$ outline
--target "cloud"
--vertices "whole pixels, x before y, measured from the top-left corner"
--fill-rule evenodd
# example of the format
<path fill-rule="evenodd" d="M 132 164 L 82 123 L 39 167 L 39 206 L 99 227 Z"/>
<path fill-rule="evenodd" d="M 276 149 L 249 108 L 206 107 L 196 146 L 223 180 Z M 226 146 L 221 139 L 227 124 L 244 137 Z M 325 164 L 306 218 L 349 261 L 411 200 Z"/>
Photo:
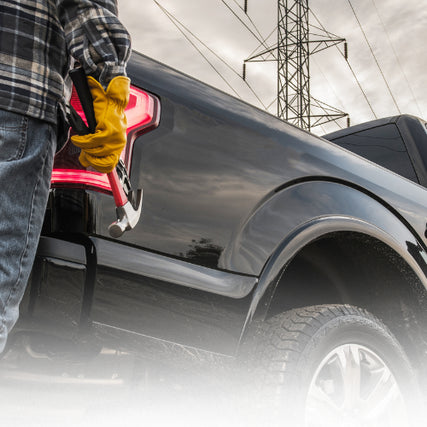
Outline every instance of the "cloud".
<path fill-rule="evenodd" d="M 132 35 L 134 48 L 143 53 L 234 95 L 236 90 L 243 99 L 256 105 L 262 106 L 248 86 L 237 74 L 241 74 L 243 61 L 260 45 L 258 31 L 265 37 L 277 26 L 277 2 L 273 0 L 248 0 L 248 17 L 242 11 L 243 1 L 233 0 L 214 1 L 210 0 L 179 0 L 157 0 L 210 49 L 205 47 L 186 31 L 186 34 L 231 86 L 233 91 L 211 66 L 186 39 L 166 15 L 153 0 L 122 0 L 119 4 L 120 17 Z M 350 0 L 389 86 L 402 112 L 427 117 L 426 77 L 427 61 L 424 44 L 427 34 L 427 10 L 420 7 L 419 0 L 405 0 L 405 8 L 400 0 Z M 310 0 L 310 7 L 316 16 L 328 30 L 347 40 L 349 47 L 349 60 L 365 93 L 378 117 L 394 115 L 397 110 L 348 1 L 342 0 Z M 353 124 L 372 119 L 373 114 L 347 64 L 335 47 L 311 57 L 311 92 L 317 98 L 350 113 Z M 265 104 L 269 104 L 276 94 L 276 66 L 271 63 L 250 63 L 247 67 L 248 82 Z M 225 64 L 209 51 L 209 49 L 220 55 Z M 247 29 L 235 15 L 247 25 Z M 312 16 L 311 23 L 317 24 Z M 276 110 L 274 104 L 270 111 Z M 336 129 L 335 125 L 327 131 Z"/>

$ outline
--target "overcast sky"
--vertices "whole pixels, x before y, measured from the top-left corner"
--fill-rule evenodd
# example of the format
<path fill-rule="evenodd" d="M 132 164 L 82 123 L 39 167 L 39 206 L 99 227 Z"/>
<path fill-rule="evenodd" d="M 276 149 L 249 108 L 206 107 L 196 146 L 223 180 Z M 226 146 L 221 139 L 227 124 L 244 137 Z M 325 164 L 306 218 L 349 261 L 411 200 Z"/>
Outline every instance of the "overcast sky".
<path fill-rule="evenodd" d="M 327 30 L 347 40 L 349 49 L 349 61 L 370 103 L 370 107 L 340 52 L 334 47 L 310 56 L 311 92 L 312 96 L 350 114 L 352 125 L 374 119 L 374 113 L 378 118 L 398 114 L 398 110 L 427 119 L 427 0 L 350 0 L 382 71 L 380 71 L 368 46 L 348 0 L 309 0 L 309 5 L 314 14 L 310 18 L 310 23 L 317 25 L 315 15 Z M 237 74 L 241 74 L 243 61 L 261 44 L 229 9 L 228 5 L 252 31 L 256 32 L 252 23 L 265 38 L 274 30 L 277 24 L 277 0 L 248 0 L 248 17 L 242 11 L 244 0 L 156 0 L 160 5 L 172 15 L 194 35 L 184 30 L 189 37 L 224 77 L 219 76 L 209 64 L 187 40 L 154 0 L 119 0 L 119 11 L 121 19 L 131 33 L 134 49 L 231 94 L 263 108 L 250 89 Z M 250 63 L 247 67 L 247 81 L 266 107 L 276 98 L 276 65 L 272 63 Z M 337 125 L 332 124 L 312 129 L 319 134 L 338 129 Z M 192 36 L 199 39 L 220 57 L 224 63 Z M 277 38 L 275 31 L 269 41 L 270 46 L 274 44 Z M 277 105 L 274 101 L 269 111 L 274 113 Z M 386 87 L 385 78 L 390 89 Z"/>

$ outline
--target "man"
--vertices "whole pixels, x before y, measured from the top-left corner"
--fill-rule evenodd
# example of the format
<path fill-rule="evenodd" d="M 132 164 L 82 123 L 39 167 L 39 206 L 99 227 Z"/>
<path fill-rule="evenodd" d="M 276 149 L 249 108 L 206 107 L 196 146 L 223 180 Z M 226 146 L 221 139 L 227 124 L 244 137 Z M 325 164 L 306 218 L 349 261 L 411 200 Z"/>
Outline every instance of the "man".
<path fill-rule="evenodd" d="M 129 97 L 129 80 L 126 76 L 125 69 L 130 53 L 130 37 L 118 19 L 116 0 L 0 0 L 0 354 L 4 348 L 8 334 L 18 318 L 19 307 L 33 263 L 41 230 L 48 194 L 54 153 L 57 139 L 63 136 L 64 123 L 62 111 L 69 91 L 66 77 L 70 66 L 70 57 L 79 62 L 86 72 L 94 101 L 97 126 L 95 134 L 73 138 L 73 142 L 82 149 L 80 160 L 84 166 L 91 166 L 102 172 L 111 171 L 116 165 L 125 142 L 126 119 L 123 112 Z"/>

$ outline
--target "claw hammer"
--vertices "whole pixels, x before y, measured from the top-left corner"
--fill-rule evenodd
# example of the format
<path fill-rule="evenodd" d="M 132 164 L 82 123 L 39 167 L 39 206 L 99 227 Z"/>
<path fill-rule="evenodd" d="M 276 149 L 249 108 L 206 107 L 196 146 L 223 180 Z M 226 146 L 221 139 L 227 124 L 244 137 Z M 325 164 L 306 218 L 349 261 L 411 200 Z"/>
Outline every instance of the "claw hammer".
<path fill-rule="evenodd" d="M 108 228 L 111 236 L 116 238 L 121 236 L 126 231 L 133 229 L 139 221 L 142 207 L 142 189 L 139 189 L 135 192 L 132 191 L 127 171 L 124 163 L 120 160 L 116 168 L 107 174 L 115 203 L 117 220 L 112 223 Z M 70 121 L 74 130 L 79 134 L 95 133 L 96 129 L 96 120 L 94 112 L 92 96 L 86 79 L 86 75 L 82 67 L 78 67 L 69 72 L 78 96 L 86 118 L 88 126 L 87 127 L 76 111 L 71 106 Z"/>

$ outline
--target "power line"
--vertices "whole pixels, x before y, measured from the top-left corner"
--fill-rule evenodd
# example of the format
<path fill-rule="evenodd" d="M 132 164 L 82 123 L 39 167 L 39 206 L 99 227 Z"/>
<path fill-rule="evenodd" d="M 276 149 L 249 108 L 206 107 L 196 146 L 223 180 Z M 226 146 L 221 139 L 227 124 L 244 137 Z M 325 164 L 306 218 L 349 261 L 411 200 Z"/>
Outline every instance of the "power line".
<path fill-rule="evenodd" d="M 238 72 L 204 43 L 193 33 L 175 17 L 155 0 L 153 0 L 156 4 L 186 39 L 198 52 L 230 89 L 237 97 L 242 98 L 239 94 L 221 73 L 196 44 L 194 40 L 203 46 L 232 71 L 236 75 L 241 78 L 241 74 Z M 261 34 L 253 20 L 247 15 L 246 2 L 244 9 L 236 0 L 232 0 L 239 10 L 245 13 L 246 18 L 249 20 L 251 27 L 247 24 L 244 21 L 232 7 L 224 0 L 220 0 L 227 8 L 260 44 L 254 51 L 255 52 L 262 46 L 267 49 L 262 53 L 272 55 L 269 57 L 276 57 L 276 50 L 273 48 L 266 48 L 268 40 L 277 29 L 274 29 L 265 39 Z M 399 107 L 386 78 L 377 59 L 363 27 L 350 0 L 347 0 L 378 68 L 397 109 L 401 113 Z M 374 117 L 378 118 L 357 76 L 345 54 L 342 53 L 338 46 L 336 46 L 339 52 L 345 57 L 347 64 L 367 103 Z M 374 1 L 372 0 L 374 6 L 380 19 L 383 28 L 386 33 L 396 58 L 401 68 L 416 103 L 416 100 L 411 87 L 389 38 Z M 337 36 L 331 33 L 326 30 L 312 11 L 311 12 L 321 27 L 314 26 L 310 24 L 310 28 L 313 28 L 322 32 L 328 36 L 337 38 Z M 268 110 L 271 104 L 267 107 L 249 84 L 244 78 L 245 83 L 264 109 Z M 324 37 L 324 35 L 317 33 L 318 38 Z M 323 42 L 320 38 L 317 42 Z M 192 40 L 189 35 L 193 38 Z"/>
<path fill-rule="evenodd" d="M 255 55 L 254 53 L 248 59 L 244 61 L 244 69 L 243 74 L 245 80 L 246 62 L 256 62 L 260 60 L 255 59 L 269 54 L 275 58 L 269 60 L 277 60 L 274 55 L 276 51 L 277 47 L 267 47 L 266 42 L 276 29 L 271 32 L 268 37 L 263 38 L 258 30 L 252 20 L 250 20 L 252 24 L 256 29 L 259 35 L 259 36 L 244 22 L 225 0 L 221 0 L 222 2 L 229 10 L 252 35 L 254 37 L 259 41 L 260 45 L 253 51 L 255 52 L 262 46 L 264 47 L 264 51 Z M 334 34 L 326 30 L 314 14 L 313 14 L 321 27 L 310 25 L 310 28 L 314 28 L 324 33 L 322 34 L 316 34 L 321 38 L 316 41 L 320 44 L 329 42 L 331 46 L 335 45 L 339 51 L 341 54 L 341 52 L 337 45 L 344 40 L 339 38 Z M 347 50 L 345 45 L 344 50 L 345 52 L 343 56 L 346 60 L 348 66 L 366 101 L 374 117 L 378 118 L 360 82 L 347 57 L 346 52 Z M 246 2 L 245 4 L 245 10 L 238 4 L 236 0 L 233 0 L 240 10 L 243 10 L 246 14 Z M 322 39 L 326 34 L 328 38 L 334 40 Z M 364 32 L 359 20 L 358 22 L 362 32 Z M 261 60 L 262 61 L 266 61 L 266 59 Z M 272 105 L 270 104 L 267 109 Z M 367 39 L 366 34 L 365 37 Z M 373 54 L 372 48 L 371 50 Z"/>
<path fill-rule="evenodd" d="M 245 13 L 245 15 L 254 28 L 255 30 L 258 34 L 261 39 L 263 39 L 263 37 L 261 33 L 254 22 L 253 21 L 250 17 L 246 12 L 245 8 L 242 8 L 237 1 L 238 0 L 233 0 L 236 5 Z M 246 6 L 247 8 L 247 4 L 246 2 Z"/>
<path fill-rule="evenodd" d="M 259 35 L 255 34 L 255 33 L 239 16 L 228 4 L 225 0 L 221 0 L 222 2 L 227 8 L 238 20 L 258 41 L 264 48 L 268 48 L 267 47 L 264 40 L 263 41 L 263 37 L 258 30 L 252 20 L 249 21 L 255 26 L 255 28 Z"/>
<path fill-rule="evenodd" d="M 378 117 L 375 112 L 370 101 L 359 80 L 355 72 L 348 59 L 340 50 L 337 45 L 336 47 L 337 49 L 346 61 L 347 64 L 358 86 L 364 97 L 364 98 L 368 105 L 375 119 L 379 118 Z M 317 17 L 311 9 L 311 12 L 313 16 L 324 31 L 326 31 L 319 19 Z"/>
<path fill-rule="evenodd" d="M 314 119 L 312 125 L 312 127 L 318 126 L 333 121 L 338 125 L 338 127 L 342 128 L 340 124 L 338 123 L 338 119 L 344 118 L 348 115 L 342 112 L 336 108 L 328 104 L 313 97 L 311 97 L 311 101 L 312 106 L 324 112 L 321 114 L 316 114 L 313 112 L 310 113 L 310 119 Z"/>
<path fill-rule="evenodd" d="M 238 0 L 233 0 L 237 7 L 243 11 L 245 13 L 246 13 L 245 8 L 240 5 L 237 1 Z"/>
<path fill-rule="evenodd" d="M 314 118 L 313 126 L 320 125 L 323 120 L 335 120 L 348 115 L 313 98 L 313 106 L 325 114 L 314 114 L 311 104 L 309 65 L 309 56 L 324 49 L 345 41 L 345 39 L 339 38 L 326 31 L 319 35 L 316 40 L 310 40 L 309 24 L 308 19 L 309 13 L 308 0 L 296 0 L 290 3 L 284 0 L 278 0 L 278 24 L 268 37 L 261 41 L 252 33 L 265 49 L 259 52 L 259 47 L 243 62 L 243 74 L 245 79 L 246 62 L 265 62 L 272 61 L 277 63 L 277 116 L 305 129 L 310 129 Z M 275 31 L 277 31 L 277 44 L 273 46 L 266 46 L 266 42 Z M 232 13 L 242 22 L 233 10 L 222 0 Z M 309 45 L 314 44 L 314 49 L 310 52 Z M 247 3 L 245 1 L 245 13 Z"/>
<path fill-rule="evenodd" d="M 386 78 L 377 59 L 375 54 L 364 30 L 359 19 L 358 18 L 354 8 L 350 0 L 348 0 L 348 2 L 350 6 L 358 24 L 367 44 L 374 59 L 386 86 L 392 99 L 394 104 L 398 111 L 400 115 L 401 113 L 400 109 L 393 94 Z"/>
<path fill-rule="evenodd" d="M 202 52 L 192 41 L 182 30 L 176 22 L 178 22 L 175 17 L 171 14 L 162 6 L 155 0 L 153 0 L 156 4 L 163 12 L 187 40 L 199 53 L 226 84 L 235 94 L 238 98 L 241 98 L 239 94 L 236 91 L 224 77 Z"/>
<path fill-rule="evenodd" d="M 171 21 L 175 26 L 187 40 L 200 54 L 208 63 L 227 85 L 236 95 L 240 99 L 242 98 L 225 78 L 200 50 L 189 38 L 182 30 L 179 25 L 183 28 L 193 37 L 201 44 L 207 49 L 228 68 L 236 75 L 240 78 L 242 77 L 237 71 L 215 52 L 208 46 L 190 30 L 168 11 L 155 0 L 153 0 L 157 5 L 165 14 Z M 252 93 L 260 103 L 266 110 L 266 106 L 248 82 L 244 81 L 247 86 Z"/>
<path fill-rule="evenodd" d="M 275 103 L 277 102 L 277 97 L 275 97 L 270 103 L 267 107 L 267 110 Z"/>
<path fill-rule="evenodd" d="M 269 38 L 275 33 L 276 33 L 278 29 L 277 25 L 269 34 L 268 36 L 264 38 L 258 46 L 258 47 L 253 50 L 248 56 L 248 57 L 252 57 L 258 49 L 262 46 L 265 48 L 267 46 L 266 43 Z M 276 58 L 273 53 L 273 56 L 276 60 Z"/>
<path fill-rule="evenodd" d="M 310 23 L 309 22 L 309 26 L 311 29 L 314 29 L 321 30 L 321 34 L 315 34 L 313 31 L 313 30 L 310 30 L 310 34 L 320 36 L 324 36 L 325 34 L 330 38 L 337 38 L 341 39 L 339 36 L 331 32 L 326 30 L 322 25 L 322 27 L 318 27 Z M 314 15 L 312 11 L 310 10 L 312 13 Z"/>
<path fill-rule="evenodd" d="M 262 36 L 261 37 L 261 38 L 250 29 L 249 27 L 239 16 L 228 4 L 226 1 L 222 0 L 221 0 L 222 2 L 229 10 L 240 22 L 259 42 L 261 42 Z"/>
<path fill-rule="evenodd" d="M 328 78 L 327 78 L 319 64 L 318 64 L 316 60 L 315 62 L 323 78 L 327 83 L 333 94 L 340 104 L 340 108 L 344 109 L 345 108 L 342 102 Z M 342 128 L 338 121 L 335 121 L 338 127 Z"/>
<path fill-rule="evenodd" d="M 411 85 L 407 76 L 400 61 L 396 51 L 383 21 L 374 0 L 371 0 L 376 11 L 378 17 L 391 47 L 396 60 L 399 66 L 407 84 L 410 91 L 413 99 L 421 116 L 422 116 L 423 113 L 422 113 Z"/>
<path fill-rule="evenodd" d="M 375 119 L 378 119 L 378 117 L 374 110 L 373 109 L 372 105 L 367 97 L 367 96 L 361 85 L 361 84 L 354 70 L 349 61 L 350 60 L 346 60 L 347 64 L 353 76 L 356 81 L 366 100 L 369 106 L 371 111 L 373 114 Z"/>

